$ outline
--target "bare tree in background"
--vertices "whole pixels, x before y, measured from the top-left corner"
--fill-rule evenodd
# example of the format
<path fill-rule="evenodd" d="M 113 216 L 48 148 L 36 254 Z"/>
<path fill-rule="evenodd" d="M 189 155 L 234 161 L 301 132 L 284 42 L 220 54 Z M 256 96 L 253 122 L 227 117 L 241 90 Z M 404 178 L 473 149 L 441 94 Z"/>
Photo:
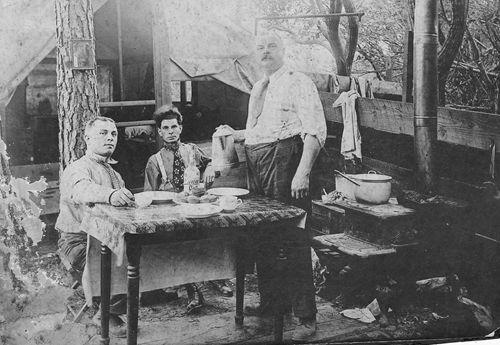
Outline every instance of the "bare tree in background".
<path fill-rule="evenodd" d="M 359 30 L 358 17 L 348 17 L 348 26 L 346 43 L 344 48 L 340 34 L 339 28 L 341 17 L 332 17 L 324 19 L 324 24 L 318 22 L 318 27 L 329 43 L 336 62 L 337 70 L 337 75 L 350 76 L 357 46 Z M 356 12 L 354 4 L 351 0 L 330 0 L 330 4 L 327 9 L 321 0 L 310 0 L 312 5 L 320 13 L 336 14 L 341 13 L 343 8 L 345 13 L 351 13 Z"/>
<path fill-rule="evenodd" d="M 56 22 L 57 52 L 57 82 L 59 129 L 59 145 L 61 169 L 65 168 L 68 164 L 82 156 L 85 148 L 83 133 L 85 122 L 99 115 L 96 72 L 96 68 L 81 70 L 76 70 L 71 68 L 72 53 L 71 48 L 71 41 L 75 39 L 87 39 L 91 41 L 89 56 L 94 60 L 89 62 L 95 66 L 95 48 L 92 0 L 55 0 Z"/>

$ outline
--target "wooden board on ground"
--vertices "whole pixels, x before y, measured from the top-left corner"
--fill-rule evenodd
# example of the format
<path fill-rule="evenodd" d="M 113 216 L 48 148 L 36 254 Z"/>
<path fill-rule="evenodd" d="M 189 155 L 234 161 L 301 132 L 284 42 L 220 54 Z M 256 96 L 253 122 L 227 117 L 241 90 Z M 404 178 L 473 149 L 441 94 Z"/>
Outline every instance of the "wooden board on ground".
<path fill-rule="evenodd" d="M 273 342 L 273 325 L 272 318 L 264 318 L 245 316 L 243 328 L 236 328 L 234 321 L 234 310 L 222 313 L 190 318 L 175 318 L 162 322 L 139 322 L 140 332 L 138 338 L 138 344 L 148 345 L 173 344 L 179 345 L 212 344 L 267 344 Z M 357 338 L 357 340 L 367 340 L 363 335 L 380 327 L 376 323 L 367 325 L 355 320 L 349 319 L 342 316 L 333 308 L 329 302 L 317 297 L 318 315 L 317 313 L 318 329 L 316 336 L 310 341 L 321 342 Z M 284 338 L 285 342 L 290 342 L 293 330 L 297 323 L 297 318 L 289 316 L 285 318 L 285 327 Z M 117 345 L 126 344 L 126 339 L 112 339 L 112 343 Z M 99 336 L 95 335 L 88 345 L 99 345 Z"/>

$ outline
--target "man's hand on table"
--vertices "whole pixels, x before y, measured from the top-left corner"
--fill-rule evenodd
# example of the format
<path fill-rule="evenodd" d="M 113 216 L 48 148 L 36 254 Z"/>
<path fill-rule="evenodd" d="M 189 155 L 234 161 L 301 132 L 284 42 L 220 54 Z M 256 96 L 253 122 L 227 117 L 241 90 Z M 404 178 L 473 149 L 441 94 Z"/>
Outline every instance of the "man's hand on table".
<path fill-rule="evenodd" d="M 134 200 L 135 200 L 133 195 L 129 190 L 125 188 L 120 188 L 122 189 L 115 190 L 110 196 L 110 204 L 114 206 L 124 206 L 128 205 L 130 206 L 134 205 Z"/>

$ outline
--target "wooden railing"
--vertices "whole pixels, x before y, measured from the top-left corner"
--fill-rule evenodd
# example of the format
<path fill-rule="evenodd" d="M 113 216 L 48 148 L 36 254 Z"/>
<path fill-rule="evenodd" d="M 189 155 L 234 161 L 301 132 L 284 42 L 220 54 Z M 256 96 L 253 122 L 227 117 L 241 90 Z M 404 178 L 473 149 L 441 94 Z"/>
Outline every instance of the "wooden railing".
<path fill-rule="evenodd" d="M 452 144 L 456 144 L 478 149 L 487 150 L 490 146 L 492 139 L 500 143 L 500 115 L 438 107 L 438 140 Z M 396 134 L 414 135 L 413 117 L 414 107 L 413 103 L 406 103 L 379 99 L 359 98 L 358 105 L 360 125 L 380 131 Z M 340 107 L 334 109 L 332 105 L 339 95 L 331 93 L 319 92 L 327 121 L 342 123 L 342 113 Z M 500 150 L 500 145 L 497 145 L 497 150 Z"/>

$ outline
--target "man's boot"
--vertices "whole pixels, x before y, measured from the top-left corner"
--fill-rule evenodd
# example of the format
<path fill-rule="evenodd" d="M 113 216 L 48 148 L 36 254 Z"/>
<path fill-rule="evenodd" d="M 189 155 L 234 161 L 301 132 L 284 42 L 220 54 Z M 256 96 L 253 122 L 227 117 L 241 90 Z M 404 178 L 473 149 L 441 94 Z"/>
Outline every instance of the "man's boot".
<path fill-rule="evenodd" d="M 317 329 L 316 320 L 315 316 L 312 318 L 300 318 L 300 323 L 295 329 L 292 336 L 292 341 L 297 342 L 301 342 L 309 340 L 311 340 L 315 334 Z"/>

